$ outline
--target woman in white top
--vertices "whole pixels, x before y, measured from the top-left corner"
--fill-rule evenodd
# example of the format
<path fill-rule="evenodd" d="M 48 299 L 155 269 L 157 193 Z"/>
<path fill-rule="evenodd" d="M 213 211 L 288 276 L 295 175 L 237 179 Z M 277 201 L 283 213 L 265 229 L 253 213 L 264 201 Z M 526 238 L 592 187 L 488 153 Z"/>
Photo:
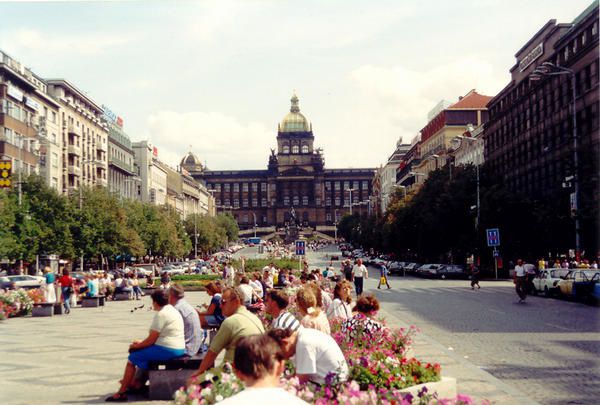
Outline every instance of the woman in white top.
<path fill-rule="evenodd" d="M 183 318 L 173 306 L 168 304 L 168 296 L 164 290 L 156 290 L 151 294 L 153 309 L 157 311 L 151 325 L 149 335 L 142 341 L 136 340 L 128 347 L 130 352 L 119 391 L 105 400 L 109 402 L 122 402 L 127 401 L 127 389 L 132 388 L 139 388 L 134 380 L 136 367 L 145 370 L 149 369 L 149 361 L 167 360 L 185 355 L 185 343 Z"/>
<path fill-rule="evenodd" d="M 336 319 L 334 318 L 348 319 L 352 317 L 352 311 L 350 305 L 352 301 L 350 292 L 351 288 L 349 283 L 346 281 L 341 281 L 336 284 L 334 288 L 334 298 L 332 302 L 327 311 L 327 316 L 329 320 Z"/>

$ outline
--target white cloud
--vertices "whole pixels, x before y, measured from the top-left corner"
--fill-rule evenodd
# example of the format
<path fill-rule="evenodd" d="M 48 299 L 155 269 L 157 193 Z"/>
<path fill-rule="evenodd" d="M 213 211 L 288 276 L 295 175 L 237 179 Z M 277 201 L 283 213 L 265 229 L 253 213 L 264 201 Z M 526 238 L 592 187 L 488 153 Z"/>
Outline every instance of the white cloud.
<path fill-rule="evenodd" d="M 11 32 L 3 33 L 4 40 L 0 40 L 0 46 L 6 49 L 10 49 L 13 53 L 30 52 L 55 55 L 64 53 L 75 54 L 87 56 L 97 55 L 103 52 L 131 43 L 137 39 L 137 35 L 120 33 L 121 34 L 91 33 L 72 35 L 65 35 L 46 32 L 28 28 L 21 28 Z"/>
<path fill-rule="evenodd" d="M 268 161 L 269 151 L 265 145 L 275 145 L 274 132 L 266 128 L 263 124 L 254 122 L 243 123 L 234 117 L 217 112 L 194 112 L 180 113 L 168 111 L 162 111 L 150 116 L 147 121 L 149 140 L 159 148 L 159 158 L 172 166 L 178 165 L 181 159 L 189 150 L 191 145 L 195 154 L 213 170 L 242 169 L 266 169 Z"/>
<path fill-rule="evenodd" d="M 339 120 L 335 123 L 339 127 L 325 128 L 329 132 L 345 133 L 345 139 L 323 139 L 322 143 L 326 150 L 336 150 L 337 160 L 328 159 L 329 167 L 340 167 L 351 164 L 356 168 L 360 165 L 372 167 L 384 163 L 386 158 L 391 154 L 399 137 L 406 143 L 410 142 L 427 123 L 427 113 L 442 99 L 454 102 L 473 88 L 481 94 L 493 96 L 507 83 L 507 76 L 501 69 L 495 68 L 489 63 L 474 57 L 465 57 L 446 64 L 421 70 L 412 70 L 400 65 L 391 67 L 368 65 L 359 67 L 350 72 L 348 79 L 353 96 L 347 108 L 346 119 Z"/>

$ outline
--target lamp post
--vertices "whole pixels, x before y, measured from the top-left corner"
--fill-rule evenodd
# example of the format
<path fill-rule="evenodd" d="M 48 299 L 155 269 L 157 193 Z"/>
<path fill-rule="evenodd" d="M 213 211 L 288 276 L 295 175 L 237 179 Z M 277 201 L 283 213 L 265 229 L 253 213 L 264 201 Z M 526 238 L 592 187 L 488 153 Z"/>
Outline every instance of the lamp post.
<path fill-rule="evenodd" d="M 352 202 L 353 204 L 352 196 L 352 192 L 356 190 L 352 188 L 349 188 L 345 190 L 349 192 L 350 203 L 349 206 L 349 212 L 351 216 L 352 214 Z"/>
<path fill-rule="evenodd" d="M 335 209 L 334 212 L 334 238 L 337 242 L 337 234 L 338 216 L 338 209 Z"/>
<path fill-rule="evenodd" d="M 256 216 L 254 212 L 252 212 L 252 213 L 254 220 L 254 238 L 256 238 L 257 226 L 257 220 Z"/>
<path fill-rule="evenodd" d="M 531 80 L 539 80 L 545 76 L 553 76 L 566 75 L 570 76 L 572 91 L 572 117 L 573 127 L 572 131 L 573 145 L 573 156 L 574 172 L 573 176 L 574 184 L 574 188 L 572 204 L 572 210 L 574 211 L 575 227 L 575 250 L 576 258 L 579 259 L 581 246 L 580 225 L 580 220 L 578 211 L 580 190 L 579 175 L 578 137 L 576 111 L 576 78 L 574 70 L 554 64 L 550 62 L 544 62 L 533 71 L 529 78 Z"/>

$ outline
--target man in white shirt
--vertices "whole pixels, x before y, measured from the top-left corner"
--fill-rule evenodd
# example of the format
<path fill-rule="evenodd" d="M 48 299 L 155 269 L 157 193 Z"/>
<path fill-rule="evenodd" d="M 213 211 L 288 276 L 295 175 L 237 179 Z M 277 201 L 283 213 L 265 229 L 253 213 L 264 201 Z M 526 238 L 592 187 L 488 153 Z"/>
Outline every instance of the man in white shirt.
<path fill-rule="evenodd" d="M 363 265 L 362 259 L 358 259 L 353 269 L 353 273 L 355 288 L 356 293 L 357 297 L 361 295 L 363 291 L 363 280 L 368 278 L 368 272 L 366 266 Z"/>
<path fill-rule="evenodd" d="M 525 302 L 526 296 L 526 276 L 527 272 L 522 260 L 518 258 L 514 271 L 514 280 L 516 291 L 519 297 L 519 303 Z"/>
<path fill-rule="evenodd" d="M 289 329 L 272 329 L 268 333 L 279 345 L 286 359 L 294 357 L 294 363 L 296 370 L 296 375 L 302 383 L 310 381 L 317 384 L 322 384 L 326 383 L 326 379 L 331 379 L 336 382 L 343 382 L 347 380 L 348 374 L 348 365 L 340 348 L 332 337 L 316 329 L 300 327 L 296 332 Z"/>
<path fill-rule="evenodd" d="M 266 334 L 243 337 L 239 339 L 236 346 L 233 364 L 235 374 L 246 385 L 244 390 L 224 400 L 219 404 L 228 405 L 246 404 L 277 405 L 285 404 L 296 405 L 304 405 L 308 403 L 279 387 L 279 379 L 285 368 L 284 362 L 285 358 L 278 344 Z"/>

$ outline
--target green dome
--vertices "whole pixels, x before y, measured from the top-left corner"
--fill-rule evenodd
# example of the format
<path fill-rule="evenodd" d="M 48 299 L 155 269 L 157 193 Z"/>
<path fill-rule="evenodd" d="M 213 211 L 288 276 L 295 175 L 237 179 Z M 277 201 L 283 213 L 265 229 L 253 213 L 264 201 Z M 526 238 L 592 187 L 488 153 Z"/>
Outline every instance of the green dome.
<path fill-rule="evenodd" d="M 291 105 L 290 112 L 285 116 L 280 124 L 280 132 L 307 132 L 311 131 L 311 126 L 309 122 L 305 116 L 301 114 L 298 104 L 299 100 L 295 93 L 291 99 Z"/>

